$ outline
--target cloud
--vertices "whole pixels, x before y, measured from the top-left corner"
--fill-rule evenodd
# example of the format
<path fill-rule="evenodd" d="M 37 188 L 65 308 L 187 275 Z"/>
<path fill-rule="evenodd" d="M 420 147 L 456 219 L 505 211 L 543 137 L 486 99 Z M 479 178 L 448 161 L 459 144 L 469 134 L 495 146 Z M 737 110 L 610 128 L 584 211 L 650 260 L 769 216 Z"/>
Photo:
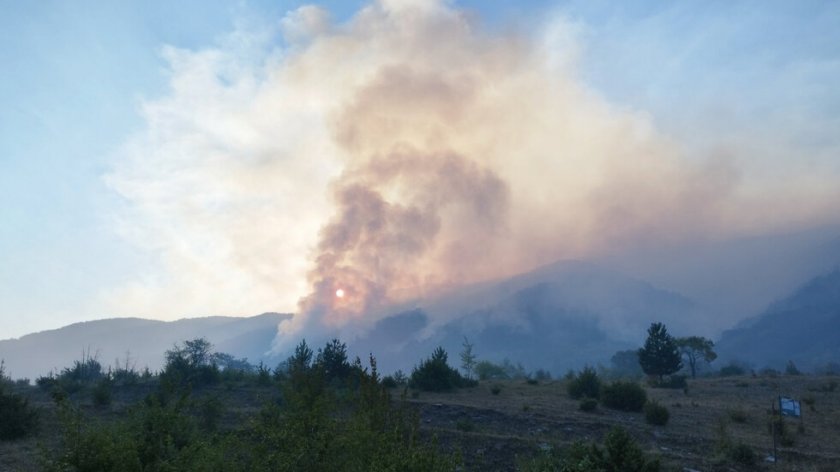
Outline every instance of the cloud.
<path fill-rule="evenodd" d="M 159 264 L 138 280 L 104 295 L 107 303 L 133 312 L 166 317 L 206 314 L 241 314 L 298 308 L 299 313 L 283 331 L 331 329 L 375 321 L 390 304 L 424 297 L 453 286 L 509 275 L 560 258 L 579 258 L 665 242 L 723 238 L 830 220 L 839 192 L 818 176 L 779 183 L 757 178 L 740 167 L 736 148 L 689 159 L 681 144 L 657 131 L 646 112 L 613 105 L 581 81 L 575 65 L 579 52 L 572 24 L 560 18 L 529 34 L 489 31 L 445 1 L 383 0 L 369 4 L 345 23 L 332 23 L 326 12 L 310 5 L 288 13 L 277 31 L 237 31 L 217 48 L 195 51 L 164 49 L 171 71 L 171 94 L 143 104 L 146 128 L 127 143 L 107 182 L 128 201 L 118 226 L 122 235 L 151 253 Z M 339 287 L 347 296 L 334 296 Z"/>

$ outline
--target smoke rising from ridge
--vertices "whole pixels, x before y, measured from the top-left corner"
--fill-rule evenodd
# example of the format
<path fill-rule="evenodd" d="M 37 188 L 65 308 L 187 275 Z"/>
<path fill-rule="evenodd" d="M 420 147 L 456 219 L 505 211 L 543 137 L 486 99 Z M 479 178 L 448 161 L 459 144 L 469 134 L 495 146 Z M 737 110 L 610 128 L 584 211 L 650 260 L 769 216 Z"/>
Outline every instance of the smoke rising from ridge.
<path fill-rule="evenodd" d="M 172 68 L 172 96 L 145 105 L 149 129 L 126 145 L 125 158 L 107 179 L 132 205 L 122 227 L 125 236 L 161 254 L 167 277 L 125 286 L 107 298 L 155 311 L 159 300 L 167 300 L 166 311 L 181 315 L 200 312 L 235 313 L 283 309 L 299 298 L 299 313 L 283 330 L 286 334 L 372 322 L 390 304 L 421 298 L 448 287 L 509 275 L 561 258 L 583 258 L 642 245 L 721 238 L 826 222 L 840 199 L 830 180 L 790 178 L 784 188 L 757 178 L 726 153 L 701 159 L 687 157 L 678 143 L 658 132 L 646 114 L 612 105 L 582 83 L 575 70 L 575 46 L 555 31 L 566 27 L 562 21 L 546 26 L 546 34 L 487 31 L 448 2 L 428 0 L 381 0 L 368 5 L 345 23 L 333 23 L 325 11 L 311 5 L 291 12 L 280 23 L 285 46 L 273 45 L 277 31 L 237 32 L 217 49 L 194 52 L 165 50 Z"/>

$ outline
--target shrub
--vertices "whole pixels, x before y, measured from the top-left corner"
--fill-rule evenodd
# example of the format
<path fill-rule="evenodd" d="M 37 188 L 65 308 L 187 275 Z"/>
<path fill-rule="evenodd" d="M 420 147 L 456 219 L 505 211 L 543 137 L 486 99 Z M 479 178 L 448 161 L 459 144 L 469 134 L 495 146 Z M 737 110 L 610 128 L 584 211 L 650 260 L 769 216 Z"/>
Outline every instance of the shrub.
<path fill-rule="evenodd" d="M 462 386 L 466 385 L 466 383 L 457 370 L 451 367 L 447 364 L 448 357 L 446 352 L 442 347 L 438 347 L 433 353 L 431 357 L 422 361 L 420 365 L 413 370 L 409 385 L 413 388 L 426 391 L 449 391 Z"/>
<path fill-rule="evenodd" d="M 596 399 L 590 398 L 586 398 L 580 401 L 579 408 L 580 410 L 586 412 L 591 412 L 596 410 L 598 402 Z"/>
<path fill-rule="evenodd" d="M 738 365 L 732 362 L 731 364 L 721 368 L 719 374 L 721 377 L 738 376 L 745 375 L 746 371 L 743 367 Z"/>
<path fill-rule="evenodd" d="M 648 459 L 632 437 L 623 428 L 615 427 L 605 437 L 603 449 L 594 443 L 587 445 L 581 442 L 576 442 L 563 451 L 551 450 L 545 451 L 539 456 L 524 464 L 520 469 L 528 472 L 536 472 L 551 471 L 574 472 L 610 471 L 623 472 L 657 472 L 661 469 L 657 459 Z"/>
<path fill-rule="evenodd" d="M 272 380 L 270 368 L 261 361 L 260 362 L 256 369 L 257 375 L 257 384 L 261 386 L 269 386 Z"/>
<path fill-rule="evenodd" d="M 501 387 L 498 385 L 493 385 L 490 390 L 493 395 L 499 395 L 501 391 Z"/>
<path fill-rule="evenodd" d="M 501 379 L 507 379 L 509 378 L 503 367 L 501 365 L 495 364 L 489 361 L 479 361 L 473 369 L 480 380 Z"/>
<path fill-rule="evenodd" d="M 743 443 L 739 443 L 729 449 L 728 457 L 735 463 L 746 466 L 754 466 L 757 458 L 755 452 L 747 445 Z"/>
<path fill-rule="evenodd" d="M 802 374 L 801 372 L 792 361 L 789 361 L 785 369 L 785 374 L 788 375 L 794 376 L 798 376 Z"/>
<path fill-rule="evenodd" d="M 748 419 L 748 415 L 745 411 L 740 409 L 734 410 L 728 410 L 728 418 L 735 423 L 742 423 L 740 424 L 746 423 Z"/>
<path fill-rule="evenodd" d="M 221 374 L 218 365 L 213 361 L 212 344 L 204 338 L 199 338 L 187 341 L 181 346 L 176 344 L 173 349 L 165 352 L 166 363 L 163 371 L 160 376 L 163 383 L 180 386 L 190 385 L 197 386 L 217 384 L 221 378 Z"/>
<path fill-rule="evenodd" d="M 40 376 L 36 378 L 36 385 L 41 389 L 48 392 L 53 390 L 57 383 L 56 378 L 51 371 L 47 376 Z"/>
<path fill-rule="evenodd" d="M 408 379 L 405 373 L 401 370 L 396 370 L 393 375 L 393 378 L 397 385 L 402 386 L 407 385 L 408 383 Z"/>
<path fill-rule="evenodd" d="M 542 369 L 538 369 L 534 374 L 534 378 L 539 381 L 547 381 L 552 379 L 552 376 L 550 372 L 546 370 Z"/>
<path fill-rule="evenodd" d="M 654 382 L 653 385 L 658 388 L 673 389 L 687 389 L 687 383 L 686 376 L 682 375 L 672 375 L 667 377 L 667 379 L 660 381 Z"/>
<path fill-rule="evenodd" d="M 667 408 L 655 401 L 650 401 L 645 404 L 644 408 L 645 418 L 648 424 L 662 426 L 666 425 L 669 419 L 669 412 Z"/>
<path fill-rule="evenodd" d="M 216 431 L 219 422 L 224 412 L 224 406 L 218 396 L 209 396 L 200 401 L 198 405 L 199 419 L 199 424 L 202 429 L 209 432 Z"/>
<path fill-rule="evenodd" d="M 0 440 L 13 440 L 22 438 L 32 433 L 37 429 L 38 423 L 38 411 L 29 405 L 29 401 L 20 395 L 6 391 L 5 387 L 0 384 Z"/>
<path fill-rule="evenodd" d="M 596 372 L 593 368 L 587 366 L 577 374 L 573 376 L 567 385 L 568 394 L 574 399 L 579 399 L 585 397 L 599 399 L 601 391 L 601 382 Z"/>
<path fill-rule="evenodd" d="M 112 382 L 109 378 L 104 378 L 97 383 L 91 393 L 93 405 L 99 407 L 105 407 L 110 405 L 112 400 Z"/>
<path fill-rule="evenodd" d="M 812 396 L 805 396 L 807 397 L 803 397 L 802 402 L 808 406 L 810 411 L 814 412 L 816 411 L 815 404 L 815 398 Z"/>
<path fill-rule="evenodd" d="M 632 382 L 616 381 L 602 389 L 601 400 L 605 407 L 625 411 L 634 411 L 638 412 L 642 410 L 647 399 L 647 395 L 644 389 L 638 383 Z"/>
<path fill-rule="evenodd" d="M 398 387 L 398 385 L 396 381 L 391 375 L 383 377 L 382 382 L 383 387 L 391 389 L 394 388 Z"/>
<path fill-rule="evenodd" d="M 825 384 L 820 387 L 820 391 L 827 393 L 829 393 L 833 392 L 837 389 L 838 385 L 838 381 L 832 380 L 831 381 Z"/>
<path fill-rule="evenodd" d="M 604 442 L 605 452 L 603 466 L 604 470 L 628 472 L 651 472 L 658 471 L 660 467 L 658 460 L 647 461 L 642 451 L 633 438 L 622 428 L 618 427 L 614 427 L 607 435 Z"/>

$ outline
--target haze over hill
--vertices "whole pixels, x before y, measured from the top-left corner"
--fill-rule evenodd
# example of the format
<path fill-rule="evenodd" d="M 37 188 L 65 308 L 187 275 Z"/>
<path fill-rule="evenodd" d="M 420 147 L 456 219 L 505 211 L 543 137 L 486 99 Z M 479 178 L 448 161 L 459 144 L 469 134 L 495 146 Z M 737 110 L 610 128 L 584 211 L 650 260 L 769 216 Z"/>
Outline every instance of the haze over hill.
<path fill-rule="evenodd" d="M 370 352 L 377 356 L 383 371 L 408 370 L 440 344 L 454 356 L 460 351 L 464 336 L 469 336 L 482 360 L 522 362 L 527 369 L 546 368 L 558 372 L 608 360 L 618 350 L 639 347 L 650 321 L 663 321 L 674 336 L 700 335 L 716 339 L 736 322 L 755 316 L 776 300 L 789 296 L 794 278 L 797 286 L 835 266 L 838 256 L 835 233 L 824 231 L 707 245 L 698 253 L 647 252 L 653 260 L 626 267 L 640 274 L 659 268 L 672 277 L 660 279 L 664 286 L 600 264 L 580 261 L 561 261 L 510 278 L 459 287 L 439 295 L 392 306 L 388 312 L 372 322 L 346 325 L 340 329 L 321 329 L 275 339 L 278 324 L 293 315 L 267 314 L 252 318 L 217 317 L 181 320 L 169 323 L 138 319 L 115 319 L 75 324 L 67 327 L 0 342 L 0 358 L 5 358 L 12 375 L 31 378 L 70 364 L 85 348 L 98 353 L 105 365 L 129 351 L 139 367 L 159 368 L 164 351 L 179 341 L 205 336 L 221 351 L 256 362 L 263 360 L 275 366 L 303 336 L 316 348 L 335 335 L 348 343 L 352 354 L 365 358 Z M 804 368 L 837 359 L 837 340 L 828 334 L 840 331 L 840 321 L 830 316 L 840 304 L 832 290 L 837 274 L 814 281 L 788 299 L 767 309 L 768 314 L 725 334 L 720 345 L 722 355 L 761 365 L 778 365 L 792 358 Z M 739 306 L 729 306 L 723 317 L 717 310 L 728 297 L 735 300 L 745 290 L 752 298 L 764 300 L 762 309 L 733 316 Z M 787 336 L 789 314 L 803 322 L 801 329 L 818 329 L 799 336 Z M 673 289 L 682 284 L 703 297 L 693 298 Z M 696 279 L 714 280 L 719 288 L 709 291 L 709 285 L 691 285 Z M 628 261 L 605 261 L 617 268 Z M 764 339 L 775 339 L 771 347 Z"/>
<path fill-rule="evenodd" d="M 724 332 L 717 347 L 722 359 L 745 362 L 756 368 L 770 366 L 779 369 L 789 361 L 793 361 L 798 368 L 810 370 L 824 366 L 829 363 L 840 365 L 840 268 L 830 273 L 810 280 L 791 295 L 774 303 L 760 315 L 742 322 L 735 328 Z"/>
<path fill-rule="evenodd" d="M 16 339 L 0 340 L 0 358 L 5 360 L 8 373 L 17 378 L 35 378 L 71 366 L 74 360 L 81 360 L 83 351 L 89 351 L 90 355 L 95 355 L 104 366 L 114 366 L 117 359 L 123 368 L 128 354 L 129 364 L 140 370 L 146 366 L 155 371 L 163 365 L 165 351 L 184 340 L 205 337 L 213 343 L 217 351 L 230 353 L 238 357 L 246 357 L 254 363 L 266 357 L 278 323 L 291 315 L 266 313 L 252 317 L 212 317 L 185 319 L 170 322 L 135 318 L 117 318 L 77 323 L 58 329 L 29 334 Z"/>

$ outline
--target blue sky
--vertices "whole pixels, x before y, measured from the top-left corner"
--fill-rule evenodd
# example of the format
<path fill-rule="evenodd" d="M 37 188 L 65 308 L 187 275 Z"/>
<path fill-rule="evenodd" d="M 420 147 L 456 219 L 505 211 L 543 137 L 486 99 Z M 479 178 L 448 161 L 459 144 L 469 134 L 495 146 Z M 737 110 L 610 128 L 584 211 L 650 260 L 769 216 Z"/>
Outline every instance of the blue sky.
<path fill-rule="evenodd" d="M 120 159 L 120 148 L 147 123 L 139 111 L 142 104 L 168 94 L 171 71 L 160 53 L 165 45 L 192 51 L 216 47 L 241 21 L 272 24 L 304 2 L 234 1 L 55 1 L 23 2 L 0 0 L 0 145 L 0 339 L 83 320 L 126 315 L 157 316 L 127 305 L 124 310 L 96 301 L 102 289 L 127 284 L 161 264 L 157 252 L 132 244 L 114 230 L 114 220 L 124 218 L 126 207 L 133 205 L 103 180 Z M 666 5 L 660 2 L 552 1 L 511 2 L 470 0 L 455 3 L 455 7 L 473 10 L 490 30 L 535 30 L 560 20 L 575 44 L 577 80 L 615 107 L 642 114 L 689 155 L 716 152 L 721 146 L 749 156 L 748 172 L 765 173 L 771 181 L 782 181 L 790 172 L 840 175 L 840 92 L 836 84 L 840 83 L 840 2 L 682 2 Z M 323 3 L 341 21 L 348 18 L 365 2 L 339 1 Z M 191 312 L 184 317 L 214 313 Z"/>

